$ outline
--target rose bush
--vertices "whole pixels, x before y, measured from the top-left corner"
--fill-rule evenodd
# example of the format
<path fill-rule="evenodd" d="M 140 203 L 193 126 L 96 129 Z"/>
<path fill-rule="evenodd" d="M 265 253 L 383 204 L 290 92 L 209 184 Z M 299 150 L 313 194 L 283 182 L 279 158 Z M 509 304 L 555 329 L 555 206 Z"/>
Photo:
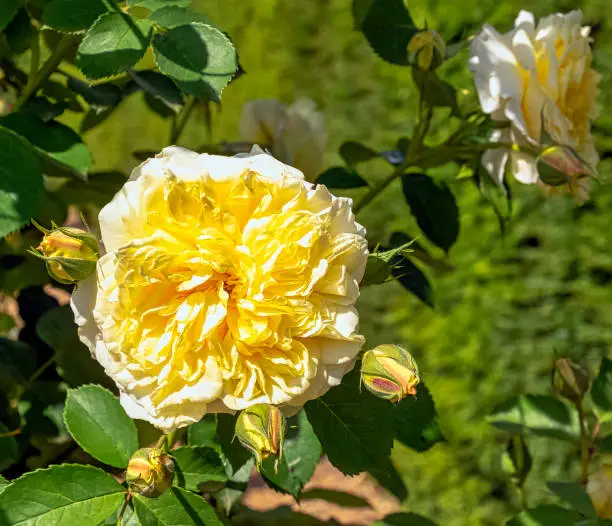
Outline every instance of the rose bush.
<path fill-rule="evenodd" d="M 577 10 L 566 14 L 555 14 L 542 19 L 536 24 L 533 14 L 526 11 L 520 12 L 511 31 L 502 35 L 487 24 L 471 44 L 469 67 L 473 73 L 482 109 L 496 121 L 508 124 L 492 133 L 491 140 L 541 150 L 543 134 L 548 134 L 555 143 L 571 147 L 594 169 L 599 159 L 591 132 L 591 122 L 598 114 L 596 99 L 599 76 L 591 67 L 590 28 L 582 25 L 582 12 Z M 522 183 L 531 184 L 540 181 L 534 155 L 521 151 L 499 148 L 490 150 L 483 155 L 482 163 L 497 182 L 501 183 L 508 165 L 513 176 Z M 572 179 L 566 188 L 582 202 L 588 195 L 588 180 Z"/>
<path fill-rule="evenodd" d="M 81 338 L 121 390 L 121 401 L 130 417 L 144 419 L 167 431 L 199 421 L 206 412 L 229 412 L 264 403 L 286 406 L 293 413 L 307 401 L 319 397 L 351 370 L 364 339 L 358 333 L 358 316 L 355 306 L 368 253 L 364 230 L 353 218 L 350 199 L 334 197 L 324 186 L 308 184 L 300 172 L 263 153 L 231 158 L 202 154 L 171 147 L 135 169 L 126 185 L 100 213 L 101 240 L 107 253 L 99 261 L 97 275 L 80 284 L 73 294 L 72 302 Z"/>

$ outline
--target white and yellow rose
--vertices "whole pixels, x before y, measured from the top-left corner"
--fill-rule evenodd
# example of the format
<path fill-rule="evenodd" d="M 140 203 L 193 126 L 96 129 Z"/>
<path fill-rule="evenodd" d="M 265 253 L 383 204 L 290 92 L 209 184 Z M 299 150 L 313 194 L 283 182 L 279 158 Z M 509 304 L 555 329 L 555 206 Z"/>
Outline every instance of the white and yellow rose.
<path fill-rule="evenodd" d="M 325 121 L 323 114 L 316 110 L 316 105 L 312 100 L 303 98 L 288 107 L 274 99 L 265 99 L 249 101 L 244 105 L 240 125 L 240 133 L 242 140 L 267 148 L 275 158 L 300 170 L 308 181 L 314 181 L 323 170 L 326 141 Z"/>
<path fill-rule="evenodd" d="M 167 431 L 196 422 L 207 412 L 231 412 L 261 403 L 278 405 L 293 413 L 307 401 L 322 395 L 352 369 L 364 339 L 358 332 L 358 315 L 355 305 L 368 254 L 364 230 L 354 219 L 351 199 L 334 197 L 325 187 L 306 183 L 301 172 L 264 154 L 227 158 L 171 147 L 136 168 L 123 188 L 99 215 L 102 242 L 107 253 L 98 261 L 97 275 L 80 283 L 71 300 L 81 338 L 120 389 L 122 404 L 131 417 L 146 420 Z"/>
<path fill-rule="evenodd" d="M 582 25 L 582 12 L 578 10 L 565 14 L 555 14 L 542 19 L 536 25 L 533 14 L 525 11 L 520 12 L 511 31 L 503 35 L 487 24 L 472 43 L 469 67 L 473 73 L 482 109 L 496 121 L 507 122 L 509 126 L 494 131 L 490 140 L 497 142 L 511 143 L 539 151 L 544 145 L 540 143 L 544 130 L 555 143 L 573 148 L 594 170 L 599 160 L 591 132 L 591 122 L 597 115 L 596 95 L 599 76 L 591 67 L 592 59 L 590 28 Z M 483 155 L 482 163 L 496 181 L 501 184 L 508 162 L 512 173 L 520 182 L 531 184 L 539 182 L 535 156 L 528 153 L 501 148 L 489 150 Z M 580 201 L 588 196 L 588 179 L 573 179 L 568 188 Z"/>

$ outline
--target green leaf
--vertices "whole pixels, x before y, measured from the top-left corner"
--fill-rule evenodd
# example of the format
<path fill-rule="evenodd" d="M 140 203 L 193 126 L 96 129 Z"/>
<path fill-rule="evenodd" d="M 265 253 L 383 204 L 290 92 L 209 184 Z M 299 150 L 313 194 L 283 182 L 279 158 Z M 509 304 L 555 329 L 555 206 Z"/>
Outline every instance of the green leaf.
<path fill-rule="evenodd" d="M 139 6 L 145 7 L 151 11 L 155 11 L 170 6 L 174 6 L 181 7 L 185 8 L 191 6 L 191 0 L 127 0 L 126 4 L 128 7 Z"/>
<path fill-rule="evenodd" d="M 243 465 L 251 459 L 251 455 L 239 442 L 235 437 L 235 427 L 237 415 L 221 414 L 217 414 L 217 441 L 221 446 L 223 453 L 230 464 L 234 473 L 238 471 Z"/>
<path fill-rule="evenodd" d="M 408 491 L 402 478 L 393 464 L 390 459 L 387 459 L 379 462 L 377 466 L 368 469 L 368 473 L 375 478 L 378 483 L 395 496 L 398 500 L 403 501 L 407 499 L 408 495 Z"/>
<path fill-rule="evenodd" d="M 91 157 L 87 147 L 76 132 L 67 126 L 53 120 L 45 122 L 35 115 L 24 112 L 19 112 L 8 115 L 0 120 L 0 125 L 10 129 L 29 141 L 35 148 L 38 155 L 43 162 L 49 157 L 60 165 L 66 166 L 68 170 L 75 171 L 79 178 L 84 179 L 92 163 Z M 43 168 L 47 167 L 43 164 Z"/>
<path fill-rule="evenodd" d="M 408 44 L 412 38 L 418 31 L 410 14 L 402 0 L 353 0 L 353 14 L 356 28 L 361 30 L 375 52 L 383 59 L 393 64 L 404 65 L 409 65 L 407 49 Z"/>
<path fill-rule="evenodd" d="M 72 311 L 68 305 L 48 310 L 37 322 L 36 331 L 39 337 L 55 351 L 56 362 L 59 367 L 59 373 L 71 387 L 77 387 L 86 383 L 97 383 L 113 389 L 114 384 L 105 373 L 99 363 L 93 359 L 89 350 L 79 339 L 77 329 Z"/>
<path fill-rule="evenodd" d="M 191 446 L 208 446 L 215 443 L 217 428 L 217 416 L 214 414 L 207 414 L 198 422 L 189 426 L 188 429 L 188 444 Z"/>
<path fill-rule="evenodd" d="M 612 361 L 604 357 L 601 363 L 598 376 L 595 380 L 591 389 L 591 396 L 593 401 L 598 408 L 604 411 L 608 412 L 612 411 Z"/>
<path fill-rule="evenodd" d="M 507 526 L 574 526 L 581 518 L 580 514 L 572 510 L 568 510 L 559 506 L 551 505 L 541 505 L 534 508 L 524 511 L 509 521 Z"/>
<path fill-rule="evenodd" d="M 385 517 L 381 520 L 373 522 L 372 526 L 436 526 L 436 523 L 425 517 L 412 513 L 395 513 Z"/>
<path fill-rule="evenodd" d="M 420 228 L 429 239 L 447 252 L 456 241 L 459 233 L 459 217 L 458 208 L 454 196 L 446 185 L 442 182 L 436 182 L 425 174 L 417 173 L 410 173 L 402 175 L 402 185 L 404 196 Z"/>
<path fill-rule="evenodd" d="M 415 397 L 409 396 L 393 407 L 393 424 L 395 431 L 395 438 L 404 444 L 420 452 L 428 450 L 437 443 L 445 441 L 439 426 L 438 416 L 432 396 L 425 384 L 421 383 L 417 387 L 417 393 Z"/>
<path fill-rule="evenodd" d="M 388 402 L 374 397 L 367 390 L 360 391 L 360 374 L 357 366 L 352 372 L 345 376 L 341 385 L 333 388 L 320 398 L 307 402 L 305 409 L 309 420 L 326 454 L 333 465 L 347 475 L 354 475 L 375 466 L 382 460 L 389 456 L 392 445 L 392 407 Z"/>
<path fill-rule="evenodd" d="M 125 496 L 125 490 L 112 476 L 97 468 L 90 466 L 65 464 L 27 473 L 13 482 L 0 493 L 0 526 L 36 526 L 70 525 L 95 526 L 115 511 L 121 504 Z"/>
<path fill-rule="evenodd" d="M 209 19 L 205 16 L 189 9 L 178 7 L 180 6 L 166 6 L 152 13 L 148 18 L 155 24 L 161 26 L 167 29 L 171 29 L 180 26 L 189 24 L 193 22 L 198 22 L 209 25 L 212 25 Z"/>
<path fill-rule="evenodd" d="M 450 84 L 439 77 L 435 71 L 423 72 L 417 68 L 412 68 L 413 81 L 419 90 L 424 101 L 431 107 L 447 107 L 451 109 L 451 116 L 462 117 L 458 106 L 456 89 Z"/>
<path fill-rule="evenodd" d="M 598 437 L 597 441 L 597 445 L 600 451 L 604 453 L 612 453 L 612 434 L 610 434 L 602 437 Z"/>
<path fill-rule="evenodd" d="M 36 352 L 34 348 L 25 343 L 2 337 L 0 337 L 0 391 L 10 398 L 18 396 L 18 387 L 24 385 L 36 370 Z"/>
<path fill-rule="evenodd" d="M 88 85 L 87 83 L 73 77 L 69 77 L 67 84 L 68 88 L 72 90 L 83 97 L 88 104 L 95 108 L 100 109 L 115 106 L 121 101 L 123 94 L 121 88 L 111 83 L 105 83 L 92 86 Z"/>
<path fill-rule="evenodd" d="M 30 18 L 25 8 L 21 8 L 7 27 L 4 32 L 8 46 L 13 53 L 18 54 L 24 53 L 30 47 L 32 40 L 36 35 L 36 31 L 32 25 Z"/>
<path fill-rule="evenodd" d="M 227 480 L 224 464 L 218 452 L 210 447 L 186 446 L 175 449 L 171 453 L 175 459 L 177 469 L 174 484 L 189 490 L 198 492 L 200 484 L 213 481 L 219 482 L 223 482 Z"/>
<path fill-rule="evenodd" d="M 17 442 L 14 436 L 7 436 L 3 437 L 0 437 L 0 471 L 3 471 L 18 461 L 20 456 Z M 0 424 L 0 435 L 1 435 L 10 431 L 1 421 Z"/>
<path fill-rule="evenodd" d="M 104 14 L 98 18 L 89 30 L 79 46 L 76 58 L 76 64 L 88 78 L 97 79 L 114 76 L 134 66 L 143 56 L 149 44 L 152 28 L 150 21 L 134 19 L 122 13 L 114 12 Z"/>
<path fill-rule="evenodd" d="M 550 396 L 536 395 L 522 395 L 508 401 L 488 418 L 489 423 L 502 430 L 512 433 L 527 433 L 539 436 L 550 437 L 573 442 L 577 440 L 580 434 L 578 413 L 574 407 L 566 404 L 560 400 Z"/>
<path fill-rule="evenodd" d="M 174 112 L 178 113 L 183 105 L 183 96 L 174 83 L 167 77 L 155 71 L 145 70 L 147 71 L 131 71 L 130 74 L 132 78 L 136 83 L 140 89 L 163 103 Z"/>
<path fill-rule="evenodd" d="M 596 517 L 596 512 L 590 498 L 583 487 L 579 483 L 569 482 L 548 482 L 547 485 L 550 490 L 558 497 L 566 503 L 573 509 L 583 514 L 588 517 Z"/>
<path fill-rule="evenodd" d="M 89 174 L 87 183 L 75 179 L 71 180 L 61 188 L 60 193 L 63 200 L 67 203 L 76 205 L 80 207 L 91 205 L 101 208 L 110 201 L 121 188 L 127 180 L 126 176 L 119 172 L 114 171 L 112 172 L 98 172 Z"/>
<path fill-rule="evenodd" d="M 368 186 L 367 182 L 353 169 L 339 166 L 335 166 L 324 171 L 316 180 L 316 184 L 321 184 L 333 189 L 347 189 Z"/>
<path fill-rule="evenodd" d="M 89 28 L 96 20 L 101 15 L 107 11 L 103 1 L 101 0 L 53 0 L 45 6 L 42 19 L 43 24 L 61 32 L 74 32 L 83 31 Z"/>
<path fill-rule="evenodd" d="M 274 470 L 275 459 L 271 457 L 263 462 L 261 472 L 265 480 L 274 488 L 284 493 L 288 493 L 297 498 L 305 484 L 310 480 L 320 459 L 322 451 L 321 446 L 304 411 L 300 411 L 295 420 L 290 420 L 289 425 L 290 430 L 297 428 L 297 433 L 293 437 L 289 432 L 284 444 L 283 455 L 279 462 L 278 473 Z"/>
<path fill-rule="evenodd" d="M 183 92 L 197 96 L 206 97 L 218 103 L 223 90 L 233 77 L 238 68 L 237 56 L 234 47 L 228 38 L 219 30 L 207 24 L 196 22 L 188 25 L 176 27 L 164 33 L 157 33 L 153 39 L 153 47 L 157 66 L 161 72 L 171 78 Z"/>
<path fill-rule="evenodd" d="M 390 261 L 391 273 L 394 278 L 407 290 L 413 294 L 431 308 L 435 308 L 434 296 L 432 286 L 424 273 L 404 254 L 398 254 Z"/>
<path fill-rule="evenodd" d="M 523 435 L 519 434 L 510 435 L 506 449 L 502 456 L 502 468 L 505 473 L 509 475 L 515 485 L 519 488 L 523 487 L 526 479 L 533 467 L 533 460 Z"/>
<path fill-rule="evenodd" d="M 96 385 L 87 385 L 68 391 L 64 413 L 64 419 L 69 432 L 81 448 L 100 461 L 115 467 L 126 468 L 131 456 L 138 448 L 138 438 L 135 424 L 127 415 L 116 397 L 106 389 Z"/>
<path fill-rule="evenodd" d="M 3 0 L 0 4 L 0 32 L 4 31 L 4 30 L 13 19 L 22 4 L 22 0 Z"/>
<path fill-rule="evenodd" d="M 0 493 L 2 492 L 5 487 L 9 485 L 9 481 L 1 475 L 0 476 Z"/>
<path fill-rule="evenodd" d="M 347 165 L 352 166 L 370 160 L 379 156 L 378 152 L 360 143 L 353 141 L 347 141 L 342 144 L 339 149 L 339 153 Z"/>
<path fill-rule="evenodd" d="M 213 508 L 202 497 L 180 488 L 175 487 L 158 498 L 146 498 L 139 495 L 134 495 L 134 507 L 142 526 L 222 526 L 223 524 L 216 514 Z"/>
<path fill-rule="evenodd" d="M 40 164 L 31 145 L 18 135 L 0 125 L 0 150 L 2 154 L 0 158 L 0 237 L 3 237 L 23 226 L 35 213 L 43 193 L 43 182 Z"/>

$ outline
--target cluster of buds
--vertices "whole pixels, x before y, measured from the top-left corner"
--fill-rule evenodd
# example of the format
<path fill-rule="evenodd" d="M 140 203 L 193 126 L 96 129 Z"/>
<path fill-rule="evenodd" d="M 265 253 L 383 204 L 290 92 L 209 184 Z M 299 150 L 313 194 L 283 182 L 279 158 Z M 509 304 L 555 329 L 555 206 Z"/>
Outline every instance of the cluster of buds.
<path fill-rule="evenodd" d="M 563 397 L 574 403 L 580 402 L 584 396 L 589 391 L 590 383 L 590 378 L 588 370 L 584 367 L 568 358 L 560 358 L 555 361 L 552 373 L 552 387 L 556 395 Z"/>
<path fill-rule="evenodd" d="M 143 448 L 136 451 L 132 456 L 128 464 L 126 472 L 126 480 L 132 492 L 136 493 L 145 497 L 153 498 L 161 495 L 171 487 L 175 473 L 175 464 L 173 458 L 157 448 Z"/>
<path fill-rule="evenodd" d="M 286 421 L 278 407 L 265 404 L 257 404 L 242 411 L 237 418 L 235 429 L 235 435 L 243 446 L 255 456 L 258 466 L 267 458 L 271 456 L 276 457 L 275 470 L 282 453 L 286 427 Z"/>
<path fill-rule="evenodd" d="M 52 231 L 36 225 L 44 234 L 43 240 L 37 248 L 31 251 L 32 254 L 44 260 L 49 274 L 54 279 L 61 283 L 72 284 L 87 278 L 95 272 L 97 262 L 99 258 L 99 249 L 97 240 L 93 234 L 78 228 L 70 227 L 59 227 L 53 223 Z"/>
<path fill-rule="evenodd" d="M 363 356 L 361 370 L 361 383 L 375 396 L 397 403 L 409 395 L 416 396 L 416 387 L 420 381 L 419 372 L 416 362 L 410 353 L 398 345 L 385 344 L 368 351 Z"/>
<path fill-rule="evenodd" d="M 415 63 L 419 70 L 426 72 L 435 69 L 440 66 L 444 59 L 446 52 L 446 45 L 444 40 L 436 31 L 430 30 L 426 30 L 416 33 L 410 40 L 408 46 L 408 52 L 414 56 Z"/>

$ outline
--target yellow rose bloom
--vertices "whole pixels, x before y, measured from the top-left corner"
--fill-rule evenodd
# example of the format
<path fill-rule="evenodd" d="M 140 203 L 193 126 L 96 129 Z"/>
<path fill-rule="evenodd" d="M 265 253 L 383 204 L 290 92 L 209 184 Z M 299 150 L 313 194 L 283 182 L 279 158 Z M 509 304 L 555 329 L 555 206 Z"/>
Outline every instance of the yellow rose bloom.
<path fill-rule="evenodd" d="M 490 140 L 527 146 L 539 150 L 545 145 L 541 144 L 543 129 L 556 144 L 572 147 L 594 170 L 599 160 L 591 132 L 591 122 L 597 115 L 596 99 L 599 76 L 591 67 L 592 59 L 590 28 L 582 25 L 582 12 L 578 10 L 565 14 L 555 14 L 540 20 L 537 25 L 531 12 L 521 11 L 516 20 L 513 30 L 503 35 L 487 24 L 472 43 L 469 65 L 474 77 L 482 109 L 496 121 L 507 122 L 510 127 L 494 130 Z M 527 153 L 500 149 L 486 151 L 482 159 L 483 165 L 498 183 L 502 182 L 506 167 L 510 162 L 510 170 L 519 182 L 531 184 L 540 182 L 535 159 Z M 588 178 L 572 179 L 566 186 L 580 201 L 588 197 Z"/>
<path fill-rule="evenodd" d="M 120 389 L 122 404 L 131 417 L 147 420 L 166 432 L 198 421 L 206 412 L 232 412 L 260 403 L 284 406 L 287 412 L 294 412 L 307 401 L 322 395 L 352 369 L 364 338 L 358 334 L 356 302 L 368 254 L 364 228 L 354 221 L 350 199 L 334 197 L 324 186 L 306 183 L 301 172 L 263 153 L 232 158 L 198 153 L 171 146 L 136 168 L 123 188 L 99 214 L 101 236 L 106 252 L 98 262 L 97 275 L 80 283 L 71 300 L 81 338 Z"/>
<path fill-rule="evenodd" d="M 240 125 L 241 139 L 268 149 L 276 159 L 300 169 L 308 181 L 314 181 L 323 170 L 326 141 L 325 121 L 322 113 L 318 112 L 315 104 L 311 99 L 301 98 L 288 107 L 274 99 L 253 100 L 246 103 L 243 108 Z"/>

